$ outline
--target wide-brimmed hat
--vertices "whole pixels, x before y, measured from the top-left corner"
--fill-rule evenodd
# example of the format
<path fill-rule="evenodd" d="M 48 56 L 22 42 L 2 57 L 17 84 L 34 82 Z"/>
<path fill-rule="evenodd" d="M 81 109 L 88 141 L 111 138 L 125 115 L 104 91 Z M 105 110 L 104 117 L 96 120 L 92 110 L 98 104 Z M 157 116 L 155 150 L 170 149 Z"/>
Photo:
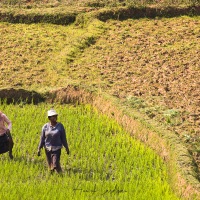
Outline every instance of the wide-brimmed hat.
<path fill-rule="evenodd" d="M 50 117 L 53 116 L 58 115 L 56 111 L 53 109 L 49 110 L 48 110 L 47 114 L 49 118 Z"/>

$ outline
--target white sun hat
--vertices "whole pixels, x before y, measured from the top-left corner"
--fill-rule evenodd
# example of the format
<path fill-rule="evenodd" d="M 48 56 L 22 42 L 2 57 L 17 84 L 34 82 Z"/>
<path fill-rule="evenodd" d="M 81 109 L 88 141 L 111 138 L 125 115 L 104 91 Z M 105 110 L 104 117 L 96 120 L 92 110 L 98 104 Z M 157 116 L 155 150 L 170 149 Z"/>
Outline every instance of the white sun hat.
<path fill-rule="evenodd" d="M 58 115 L 56 111 L 52 109 L 50 111 L 49 109 L 47 113 L 48 117 L 56 115 Z"/>

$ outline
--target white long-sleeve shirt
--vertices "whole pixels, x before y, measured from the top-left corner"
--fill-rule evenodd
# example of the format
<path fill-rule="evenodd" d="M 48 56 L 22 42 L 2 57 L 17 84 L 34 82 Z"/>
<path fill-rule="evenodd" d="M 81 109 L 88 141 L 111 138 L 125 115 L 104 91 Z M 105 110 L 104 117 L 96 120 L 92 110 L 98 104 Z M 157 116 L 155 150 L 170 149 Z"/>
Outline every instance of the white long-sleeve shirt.
<path fill-rule="evenodd" d="M 12 127 L 12 123 L 11 122 L 5 114 L 0 111 L 0 136 L 4 134 L 7 130 L 7 129 L 11 130 Z"/>

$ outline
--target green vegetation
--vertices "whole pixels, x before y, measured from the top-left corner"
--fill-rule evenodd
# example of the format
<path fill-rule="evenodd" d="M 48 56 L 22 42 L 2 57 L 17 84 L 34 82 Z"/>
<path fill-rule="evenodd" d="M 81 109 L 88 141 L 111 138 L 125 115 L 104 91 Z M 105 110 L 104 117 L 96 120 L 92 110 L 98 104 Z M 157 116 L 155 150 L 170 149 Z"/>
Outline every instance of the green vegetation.
<path fill-rule="evenodd" d="M 63 176 L 50 175 L 45 164 L 45 157 L 43 151 L 41 157 L 37 157 L 36 153 L 40 135 L 41 127 L 47 122 L 46 111 L 51 108 L 50 104 L 27 105 L 23 103 L 16 105 L 7 105 L 3 103 L 0 106 L 0 110 L 3 110 L 13 122 L 13 127 L 12 134 L 15 142 L 14 151 L 15 157 L 13 161 L 9 160 L 8 155 L 4 154 L 0 156 L 1 170 L 0 175 L 1 183 L 0 187 L 1 191 L 0 195 L 0 199 L 67 199 L 134 199 L 171 200 L 179 199 L 173 193 L 168 183 L 168 176 L 165 164 L 154 152 L 135 140 L 130 136 L 113 120 L 100 114 L 88 105 L 84 106 L 53 105 L 59 114 L 59 120 L 64 124 L 71 153 L 69 156 L 62 150 L 61 164 L 64 170 Z"/>

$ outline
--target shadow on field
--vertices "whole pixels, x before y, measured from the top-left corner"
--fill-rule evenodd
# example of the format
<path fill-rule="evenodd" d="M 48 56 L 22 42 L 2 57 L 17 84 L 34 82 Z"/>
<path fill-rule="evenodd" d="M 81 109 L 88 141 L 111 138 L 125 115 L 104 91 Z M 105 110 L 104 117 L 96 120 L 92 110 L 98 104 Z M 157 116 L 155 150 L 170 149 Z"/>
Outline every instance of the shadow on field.
<path fill-rule="evenodd" d="M 34 91 L 30 91 L 22 89 L 15 89 L 12 88 L 8 89 L 0 89 L 0 99 L 8 104 L 12 104 L 12 103 L 16 104 L 24 102 L 23 103 L 31 104 L 29 103 L 37 104 L 44 101 L 44 97 L 40 94 Z"/>
<path fill-rule="evenodd" d="M 14 153 L 14 158 L 11 160 L 9 161 L 15 162 L 22 163 L 28 166 L 31 165 L 35 165 L 39 167 L 40 168 L 44 168 L 44 160 L 42 160 L 38 159 L 35 155 L 31 157 L 23 156 L 15 155 Z M 9 157 L 8 158 L 9 160 Z"/>
<path fill-rule="evenodd" d="M 90 8 L 90 16 L 96 17 L 98 19 L 102 21 L 106 21 L 111 19 L 118 20 L 125 20 L 131 18 L 144 18 L 167 17 L 174 17 L 186 15 L 191 16 L 198 16 L 200 12 L 200 5 L 191 5 L 189 6 L 148 6 L 142 7 L 128 6 L 116 8 L 105 9 L 96 9 L 94 10 Z M 24 9 L 24 13 L 14 9 L 9 9 L 8 12 L 5 8 L 4 10 L 0 11 L 0 22 L 19 23 L 23 23 L 27 24 L 34 23 L 49 23 L 61 25 L 68 25 L 75 22 L 77 19 L 79 14 L 85 13 L 87 14 L 89 10 L 71 11 L 67 10 L 63 13 L 64 12 L 49 12 L 44 9 L 37 12 L 33 9 Z"/>
<path fill-rule="evenodd" d="M 79 177 L 80 178 L 88 181 L 96 179 L 101 180 L 113 180 L 115 179 L 112 174 L 113 173 L 103 171 L 101 170 L 97 171 L 99 170 L 90 170 L 78 168 L 74 167 L 75 168 L 68 168 L 64 170 L 67 175 L 69 176 L 78 175 Z"/>

